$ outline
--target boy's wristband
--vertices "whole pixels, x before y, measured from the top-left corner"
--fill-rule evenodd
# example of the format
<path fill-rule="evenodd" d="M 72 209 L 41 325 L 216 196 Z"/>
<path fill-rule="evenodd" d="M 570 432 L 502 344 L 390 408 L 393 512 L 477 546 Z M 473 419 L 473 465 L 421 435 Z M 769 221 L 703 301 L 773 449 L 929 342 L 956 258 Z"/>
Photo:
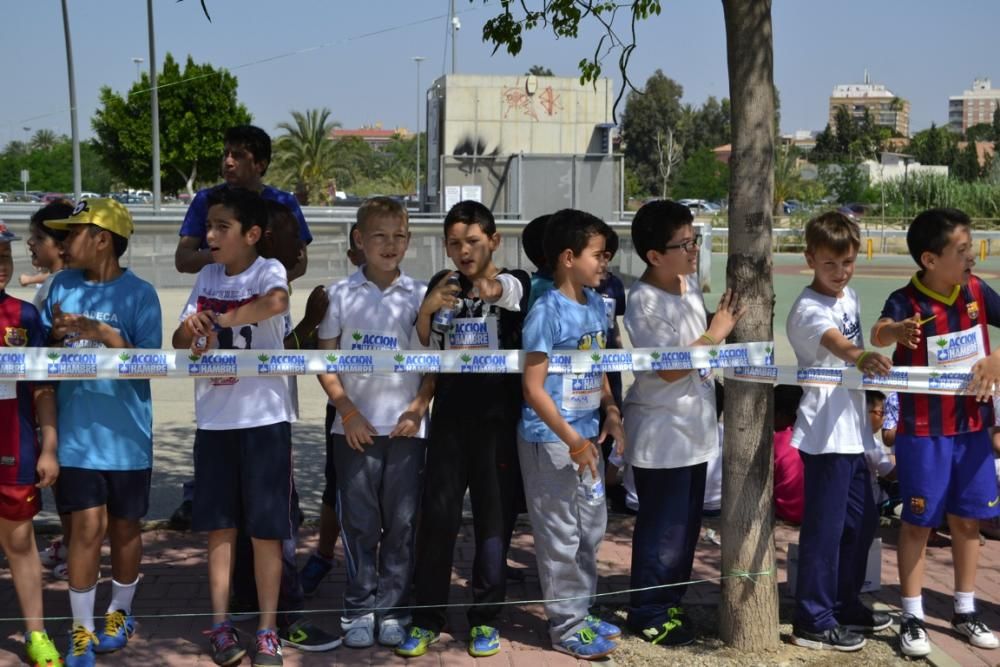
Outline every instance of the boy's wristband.
<path fill-rule="evenodd" d="M 855 362 L 855 366 L 860 370 L 862 364 L 866 357 L 870 355 L 872 351 L 867 351 L 867 350 L 862 352 L 862 353 Z"/>
<path fill-rule="evenodd" d="M 574 450 L 572 448 L 569 452 L 569 455 L 572 457 L 586 450 L 590 443 L 589 441 L 585 441 L 583 445 Z"/>
<path fill-rule="evenodd" d="M 882 342 L 881 333 L 883 329 L 891 323 L 888 322 L 882 322 L 877 324 L 874 328 L 872 338 L 872 344 L 879 346 L 883 346 L 886 345 Z"/>
<path fill-rule="evenodd" d="M 291 333 L 295 342 L 295 349 L 299 350 L 301 349 L 301 345 L 297 332 L 293 329 Z"/>
<path fill-rule="evenodd" d="M 718 342 L 711 336 L 706 332 L 699 337 L 699 339 L 703 339 L 711 345 L 714 346 L 718 345 Z"/>
<path fill-rule="evenodd" d="M 341 417 L 343 427 L 346 426 L 348 422 L 359 414 L 358 409 L 353 409 L 346 414 Z"/>

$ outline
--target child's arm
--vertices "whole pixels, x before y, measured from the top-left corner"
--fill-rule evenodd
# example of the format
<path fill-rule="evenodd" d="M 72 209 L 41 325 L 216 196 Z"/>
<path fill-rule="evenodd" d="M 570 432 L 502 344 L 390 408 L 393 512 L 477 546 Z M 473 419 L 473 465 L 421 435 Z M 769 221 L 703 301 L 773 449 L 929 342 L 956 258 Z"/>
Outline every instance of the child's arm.
<path fill-rule="evenodd" d="M 431 323 L 434 314 L 443 307 L 453 308 L 457 301 L 457 296 L 461 291 L 459 285 L 448 285 L 448 279 L 454 272 L 442 274 L 433 288 L 428 290 L 420 306 L 416 322 L 416 329 L 421 345 L 426 348 L 430 345 Z"/>
<path fill-rule="evenodd" d="M 422 419 L 426 413 L 435 390 L 436 374 L 425 374 L 422 378 L 421 384 L 417 395 L 404 412 L 400 416 L 396 426 L 390 434 L 390 437 L 412 437 L 419 431 Z"/>
<path fill-rule="evenodd" d="M 614 438 L 616 453 L 620 456 L 624 455 L 625 443 L 625 437 L 620 409 L 615 402 L 606 373 L 603 380 L 601 404 L 605 414 L 604 424 L 596 444 L 602 444 L 609 435 Z"/>
<path fill-rule="evenodd" d="M 329 302 L 325 286 L 319 285 L 314 288 L 308 297 L 304 315 L 300 321 L 283 341 L 285 349 L 315 349 L 316 331 L 325 316 Z"/>
<path fill-rule="evenodd" d="M 336 373 L 322 373 L 317 376 L 320 384 L 334 405 L 337 412 L 341 417 L 347 443 L 351 448 L 359 452 L 364 452 L 364 445 L 370 445 L 374 443 L 373 438 L 378 432 L 359 411 L 347 395 Z M 318 344 L 319 349 L 339 350 L 340 336 L 330 339 L 319 339 Z"/>
<path fill-rule="evenodd" d="M 287 288 L 274 287 L 258 298 L 235 309 L 218 315 L 215 321 L 220 328 L 231 328 L 261 322 L 275 316 L 282 315 L 289 309 L 289 297 Z"/>
<path fill-rule="evenodd" d="M 39 430 L 41 448 L 36 467 L 39 480 L 36 486 L 42 488 L 52 486 L 59 475 L 59 465 L 56 454 L 58 442 L 56 420 L 55 388 L 49 384 L 35 384 L 33 393 L 34 407 Z"/>
<path fill-rule="evenodd" d="M 873 346 L 884 347 L 889 345 L 900 344 L 911 349 L 916 349 L 922 335 L 921 328 L 921 321 L 917 313 L 909 318 L 898 321 L 888 317 L 880 318 L 872 328 L 869 340 Z"/>
<path fill-rule="evenodd" d="M 484 302 L 496 305 L 505 310 L 520 311 L 520 304 L 523 294 L 523 286 L 515 276 L 509 273 L 502 273 L 491 278 L 485 277 L 475 281 L 474 290 Z"/>
<path fill-rule="evenodd" d="M 589 469 L 594 480 L 598 477 L 597 465 L 600 453 L 595 444 L 577 433 L 562 416 L 551 396 L 545 391 L 544 382 L 548 374 L 548 355 L 543 352 L 529 352 L 526 356 L 526 363 L 522 381 L 522 385 L 525 401 L 562 442 L 568 444 L 570 457 L 578 466 L 578 470 L 582 474 L 584 470 Z"/>
<path fill-rule="evenodd" d="M 39 270 L 39 272 L 32 274 L 22 273 L 19 277 L 19 284 L 24 287 L 40 284 L 44 282 L 52 274 L 47 270 Z"/>
<path fill-rule="evenodd" d="M 200 338 L 204 338 L 208 341 L 204 347 L 211 347 L 211 342 L 215 334 L 214 327 L 216 319 L 215 313 L 211 311 L 200 311 L 191 314 L 183 320 L 173 334 L 172 343 L 174 349 L 193 349 L 195 341 Z"/>
<path fill-rule="evenodd" d="M 830 328 L 821 337 L 820 344 L 838 358 L 857 367 L 866 375 L 886 375 L 891 371 L 892 361 L 886 356 L 874 351 L 867 351 L 855 345 L 843 335 L 838 328 Z"/>
<path fill-rule="evenodd" d="M 695 340 L 688 343 L 688 347 L 722 344 L 731 332 L 735 325 L 746 312 L 746 306 L 739 304 L 738 296 L 728 288 L 720 299 L 717 309 L 711 318 L 711 322 L 706 332 Z M 657 371 L 657 375 L 666 382 L 673 382 L 683 379 L 691 373 L 690 369 L 684 370 L 665 370 Z"/>
<path fill-rule="evenodd" d="M 99 342 L 106 348 L 132 348 L 117 330 L 106 323 L 76 314 L 62 312 L 59 302 L 52 304 L 52 321 L 51 338 L 56 341 L 64 341 L 67 336 Z"/>

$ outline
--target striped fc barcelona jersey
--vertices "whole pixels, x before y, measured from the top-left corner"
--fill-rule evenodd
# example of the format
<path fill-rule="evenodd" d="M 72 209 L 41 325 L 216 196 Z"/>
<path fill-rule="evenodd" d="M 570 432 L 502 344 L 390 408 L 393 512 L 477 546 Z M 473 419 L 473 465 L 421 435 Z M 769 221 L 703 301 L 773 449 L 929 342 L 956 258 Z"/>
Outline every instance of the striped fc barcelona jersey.
<path fill-rule="evenodd" d="M 36 468 L 38 449 L 32 383 L 0 380 L 0 485 L 24 485 L 36 483 Z M 44 346 L 44 332 L 38 312 L 31 304 L 13 297 L 4 292 L 0 292 L 0 366 L 7 372 L 23 372 L 23 359 L 16 348 Z"/>
<path fill-rule="evenodd" d="M 973 275 L 966 286 L 956 286 L 951 295 L 941 295 L 926 287 L 916 274 L 906 286 L 892 293 L 886 301 L 881 317 L 899 321 L 918 315 L 923 324 L 919 344 L 914 350 L 897 343 L 892 358 L 894 366 L 968 367 L 990 353 L 988 325 L 1000 326 L 1000 296 L 982 280 Z M 973 396 L 940 395 L 900 392 L 898 432 L 915 436 L 948 436 L 978 431 L 993 425 L 994 421 L 992 402 L 978 403 Z"/>

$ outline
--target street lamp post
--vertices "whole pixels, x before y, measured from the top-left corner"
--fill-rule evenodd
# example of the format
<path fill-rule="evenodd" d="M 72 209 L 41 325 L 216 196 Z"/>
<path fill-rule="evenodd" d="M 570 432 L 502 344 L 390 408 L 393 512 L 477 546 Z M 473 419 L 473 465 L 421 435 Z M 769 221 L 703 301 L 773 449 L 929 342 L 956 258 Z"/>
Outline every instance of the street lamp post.
<path fill-rule="evenodd" d="M 132 57 L 131 60 L 136 66 L 136 82 L 141 81 L 141 64 L 146 60 L 141 57 Z"/>
<path fill-rule="evenodd" d="M 416 135 L 415 139 L 416 147 L 416 188 L 418 211 L 422 211 L 423 207 L 423 201 L 421 183 L 421 158 L 420 115 L 421 89 L 420 82 L 420 66 L 425 57 L 421 56 L 416 56 L 412 58 L 416 65 L 416 82 L 417 86 L 416 105 Z"/>

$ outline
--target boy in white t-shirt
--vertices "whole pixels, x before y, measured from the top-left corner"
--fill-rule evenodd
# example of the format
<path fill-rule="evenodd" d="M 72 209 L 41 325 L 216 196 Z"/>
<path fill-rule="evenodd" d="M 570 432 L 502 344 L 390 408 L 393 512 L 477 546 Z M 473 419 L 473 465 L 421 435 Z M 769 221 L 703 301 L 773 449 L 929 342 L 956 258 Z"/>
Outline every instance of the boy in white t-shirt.
<path fill-rule="evenodd" d="M 410 372 L 369 372 L 372 350 L 412 350 L 421 346 L 414 326 L 427 286 L 399 270 L 410 240 L 406 210 L 397 202 L 387 197 L 372 197 L 359 208 L 354 239 L 367 261 L 356 273 L 328 288 L 329 306 L 318 331 L 319 348 L 338 351 L 330 355 L 344 371 L 319 375 L 319 381 L 337 412 L 332 428 L 339 514 L 348 575 L 341 623 L 345 645 L 358 649 L 374 644 L 378 609 L 378 642 L 393 647 L 403 641 L 410 618 L 405 610 L 412 577 L 415 518 L 421 494 L 427 427 L 426 413 L 434 390 L 433 376 Z M 412 362 L 419 366 L 419 354 Z"/>
<path fill-rule="evenodd" d="M 276 631 L 276 613 L 282 569 L 282 541 L 293 536 L 291 424 L 296 416 L 286 376 L 197 379 L 195 385 L 196 432 L 194 450 L 195 482 L 191 529 L 208 532 L 209 582 L 214 624 L 208 634 L 216 664 L 235 664 L 246 654 L 226 613 L 230 596 L 232 558 L 240 523 L 251 538 L 260 611 L 254 665 L 282 665 L 281 646 Z M 267 225 L 266 211 L 260 196 L 249 191 L 224 187 L 210 195 L 206 238 L 213 262 L 201 269 L 172 339 L 175 349 L 191 348 L 199 358 L 196 364 L 235 365 L 231 351 L 245 349 L 282 350 L 289 299 L 286 270 L 278 260 L 259 258 L 256 245 Z"/>
<path fill-rule="evenodd" d="M 864 392 L 837 387 L 837 370 L 832 369 L 814 385 L 806 385 L 798 410 L 791 444 L 799 450 L 804 466 L 805 503 L 800 536 L 796 606 L 793 624 L 793 644 L 809 648 L 856 651 L 866 644 L 861 632 L 876 632 L 892 624 L 889 615 L 868 609 L 859 599 L 869 551 L 877 525 L 878 515 L 872 492 L 865 451 L 875 446 L 865 407 Z M 838 212 L 829 212 L 810 220 L 805 229 L 807 265 L 815 272 L 811 284 L 802 291 L 790 310 L 785 328 L 799 367 L 854 365 L 867 375 L 886 375 L 891 369 L 891 360 L 876 352 L 865 351 L 860 319 L 861 303 L 849 285 L 860 245 L 860 231 L 857 224 Z"/>
<path fill-rule="evenodd" d="M 718 454 L 717 421 L 713 375 L 709 369 L 670 369 L 669 362 L 660 361 L 661 369 L 635 373 L 635 380 L 624 400 L 625 459 L 633 471 L 639 505 L 633 536 L 630 588 L 639 590 L 631 594 L 628 621 L 630 629 L 648 642 L 670 646 L 689 644 L 694 639 L 691 622 L 679 605 L 687 586 L 675 585 L 689 580 L 700 531 L 705 488 L 707 462 Z M 716 345 L 725 339 L 744 312 L 736 297 L 727 289 L 708 327 L 702 294 L 695 276 L 701 236 L 695 232 L 690 208 L 670 200 L 659 200 L 645 204 L 636 214 L 630 229 L 635 250 L 647 265 L 644 273 L 629 291 L 623 323 L 635 348 Z"/>

